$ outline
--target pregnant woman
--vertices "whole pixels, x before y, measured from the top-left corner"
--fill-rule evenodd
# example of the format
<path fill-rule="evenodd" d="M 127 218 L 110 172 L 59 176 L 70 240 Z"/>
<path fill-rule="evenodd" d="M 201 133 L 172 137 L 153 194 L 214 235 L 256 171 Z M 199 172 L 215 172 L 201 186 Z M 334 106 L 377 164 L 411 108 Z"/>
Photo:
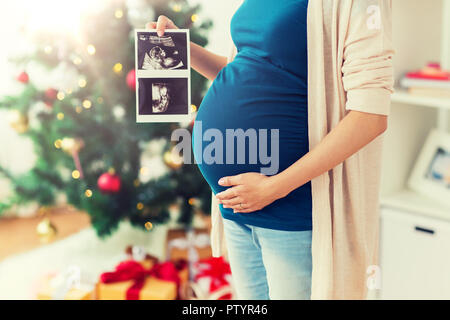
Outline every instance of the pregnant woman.
<path fill-rule="evenodd" d="M 364 298 L 366 293 L 366 270 L 376 264 L 378 225 L 377 207 L 381 143 L 381 134 L 386 130 L 392 84 L 392 50 L 390 46 L 390 0 L 311 0 L 245 0 L 233 16 L 231 23 L 231 35 L 234 43 L 232 56 L 228 58 L 216 55 L 191 42 L 191 59 L 193 68 L 213 82 L 200 107 L 196 120 L 193 139 L 194 155 L 201 171 L 213 191 L 212 216 L 212 247 L 215 255 L 220 255 L 222 232 L 225 237 L 235 288 L 239 299 L 303 299 L 316 298 L 329 299 Z M 200 133 L 209 129 L 221 133 L 226 141 L 228 132 L 245 132 L 244 147 L 239 148 L 237 143 L 223 149 L 225 161 L 202 161 L 202 151 L 209 141 Z M 278 170 L 272 175 L 263 175 L 261 170 L 266 164 L 262 160 L 250 161 L 251 153 L 266 148 L 277 160 Z M 160 15 L 157 22 L 148 23 L 148 28 L 157 30 L 159 36 L 163 36 L 165 29 L 177 28 L 169 18 Z M 256 150 L 251 145 L 251 132 L 277 132 L 276 141 L 258 136 Z"/>

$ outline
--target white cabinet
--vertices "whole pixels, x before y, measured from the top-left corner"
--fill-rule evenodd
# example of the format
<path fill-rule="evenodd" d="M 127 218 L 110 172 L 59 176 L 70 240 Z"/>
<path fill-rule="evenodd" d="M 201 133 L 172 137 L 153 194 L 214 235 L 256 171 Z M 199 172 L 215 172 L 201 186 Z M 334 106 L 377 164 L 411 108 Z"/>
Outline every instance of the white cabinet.
<path fill-rule="evenodd" d="M 450 299 L 450 221 L 423 216 L 397 209 L 383 208 L 381 216 L 381 236 L 380 259 L 382 282 L 381 299 Z"/>

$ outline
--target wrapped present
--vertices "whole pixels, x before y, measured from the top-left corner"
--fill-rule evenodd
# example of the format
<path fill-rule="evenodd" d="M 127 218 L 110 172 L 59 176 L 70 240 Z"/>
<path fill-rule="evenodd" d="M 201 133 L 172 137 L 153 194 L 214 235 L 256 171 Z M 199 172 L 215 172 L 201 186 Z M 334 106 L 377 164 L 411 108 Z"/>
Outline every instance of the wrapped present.
<path fill-rule="evenodd" d="M 214 256 L 208 259 L 201 260 L 195 263 L 196 274 L 193 282 L 189 283 L 189 290 L 190 298 L 201 299 L 228 300 L 232 299 L 234 290 L 232 284 L 231 270 L 228 262 L 222 257 L 215 258 Z"/>
<path fill-rule="evenodd" d="M 228 300 L 232 299 L 234 292 L 232 286 L 224 286 L 216 290 L 212 293 L 210 293 L 203 287 L 199 284 L 192 281 L 188 283 L 187 292 L 187 296 L 186 294 L 188 300 Z"/>
<path fill-rule="evenodd" d="M 113 272 L 107 272 L 102 274 L 97 285 L 97 298 L 101 300 L 172 300 L 180 298 L 180 287 L 182 283 L 187 281 L 187 271 L 186 262 L 180 261 L 176 263 L 170 261 L 162 263 L 155 262 L 149 269 L 142 264 L 134 260 L 127 260 L 119 264 Z"/>
<path fill-rule="evenodd" d="M 143 247 L 134 245 L 132 247 L 131 245 L 126 247 L 125 252 L 125 260 L 132 259 L 142 264 L 146 269 L 150 269 L 154 264 L 158 262 L 158 258 L 152 255 L 148 254 L 146 250 Z M 188 283 L 189 277 L 189 269 L 185 259 L 179 259 L 173 261 L 178 271 L 179 276 L 180 280 L 179 289 L 179 295 L 181 299 L 185 298 L 187 294 Z"/>
<path fill-rule="evenodd" d="M 212 252 L 210 244 L 210 238 L 209 231 L 206 229 L 195 228 L 197 229 L 172 229 L 168 231 L 166 245 L 166 259 L 171 261 L 184 260 L 188 261 L 191 277 L 195 276 L 193 267 L 192 266 L 196 261 L 209 258 L 212 256 Z"/>
<path fill-rule="evenodd" d="M 147 253 L 143 247 L 139 246 L 131 246 L 131 245 L 126 247 L 125 252 L 125 256 L 123 260 L 134 260 L 140 263 L 147 269 L 151 268 L 154 264 L 158 262 L 158 258 L 154 256 Z"/>
<path fill-rule="evenodd" d="M 92 278 L 85 274 L 82 275 L 80 268 L 76 266 L 70 266 L 63 272 L 52 275 L 48 275 L 42 279 L 42 282 L 37 293 L 37 298 L 40 300 L 94 300 L 95 284 Z"/>

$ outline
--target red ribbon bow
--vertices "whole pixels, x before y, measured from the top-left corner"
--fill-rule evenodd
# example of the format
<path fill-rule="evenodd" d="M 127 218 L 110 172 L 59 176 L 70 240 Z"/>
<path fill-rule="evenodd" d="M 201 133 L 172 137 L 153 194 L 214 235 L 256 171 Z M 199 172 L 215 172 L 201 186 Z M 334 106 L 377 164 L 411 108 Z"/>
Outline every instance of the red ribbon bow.
<path fill-rule="evenodd" d="M 210 284 L 209 293 L 212 293 L 217 290 L 225 286 L 229 286 L 229 281 L 225 277 L 231 273 L 230 265 L 225 261 L 223 257 L 213 257 L 197 262 L 198 269 L 199 271 L 195 277 L 195 281 L 201 278 L 210 278 Z M 227 300 L 231 299 L 231 295 L 227 294 L 219 298 L 219 300 Z"/>
<path fill-rule="evenodd" d="M 145 269 L 141 264 L 134 260 L 129 260 L 122 262 L 117 266 L 113 272 L 106 272 L 100 275 L 100 281 L 103 283 L 112 283 L 133 280 L 135 281 L 126 292 L 126 300 L 139 300 L 139 295 L 141 290 L 144 285 L 146 277 L 152 276 L 165 281 L 175 282 L 177 286 L 177 293 L 180 284 L 180 280 L 178 272 L 186 266 L 186 262 L 180 261 L 177 265 L 172 262 L 157 263 L 150 269 Z M 177 299 L 179 298 L 177 294 Z"/>

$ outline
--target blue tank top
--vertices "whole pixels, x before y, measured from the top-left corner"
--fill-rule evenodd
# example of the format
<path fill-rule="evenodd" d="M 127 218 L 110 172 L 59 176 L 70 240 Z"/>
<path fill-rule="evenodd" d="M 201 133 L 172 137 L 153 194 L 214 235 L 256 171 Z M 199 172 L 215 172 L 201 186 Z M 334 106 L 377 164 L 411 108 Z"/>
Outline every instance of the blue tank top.
<path fill-rule="evenodd" d="M 227 188 L 218 185 L 218 180 L 222 177 L 248 172 L 260 172 L 260 168 L 269 166 L 259 158 L 256 162 L 250 160 L 250 139 L 245 139 L 245 163 L 239 163 L 238 159 L 242 149 L 238 150 L 237 141 L 232 150 L 226 148 L 227 130 L 234 129 L 253 130 L 267 129 L 266 137 L 270 146 L 271 132 L 275 129 L 279 129 L 279 164 L 277 172 L 281 172 L 308 152 L 307 91 L 307 12 L 308 0 L 245 0 L 233 17 L 231 23 L 231 33 L 233 41 L 237 48 L 237 54 L 234 59 L 220 71 L 205 96 L 199 109 L 194 127 L 193 142 L 194 156 L 204 177 L 216 194 Z M 285 197 L 274 202 L 261 210 L 250 213 L 235 213 L 231 210 L 220 205 L 222 217 L 250 225 L 274 229 L 296 231 L 312 229 L 312 220 L 311 185 L 307 183 Z M 209 128 L 223 135 L 223 161 L 204 161 L 205 151 L 214 140 L 219 139 L 216 135 L 204 135 Z M 220 159 L 220 152 L 216 149 L 212 154 Z M 234 162 L 227 161 L 227 155 L 234 159 Z M 258 138 L 258 151 L 262 142 Z"/>

